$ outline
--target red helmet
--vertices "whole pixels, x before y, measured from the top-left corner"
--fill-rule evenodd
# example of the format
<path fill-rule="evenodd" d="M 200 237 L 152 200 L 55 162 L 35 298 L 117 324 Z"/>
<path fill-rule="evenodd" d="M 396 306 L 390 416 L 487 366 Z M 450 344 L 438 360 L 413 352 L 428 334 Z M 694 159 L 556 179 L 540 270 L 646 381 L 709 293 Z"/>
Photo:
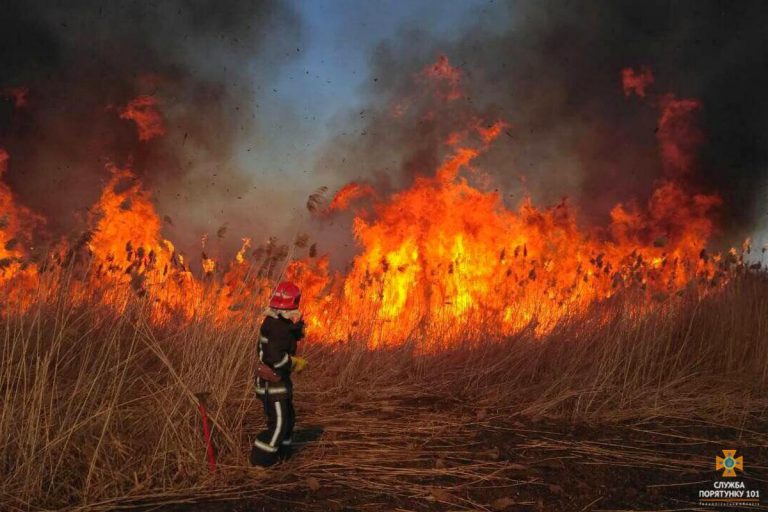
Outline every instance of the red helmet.
<path fill-rule="evenodd" d="M 288 281 L 280 283 L 276 288 L 269 305 L 272 309 L 287 310 L 297 309 L 299 305 L 301 294 L 299 287 L 295 284 Z"/>

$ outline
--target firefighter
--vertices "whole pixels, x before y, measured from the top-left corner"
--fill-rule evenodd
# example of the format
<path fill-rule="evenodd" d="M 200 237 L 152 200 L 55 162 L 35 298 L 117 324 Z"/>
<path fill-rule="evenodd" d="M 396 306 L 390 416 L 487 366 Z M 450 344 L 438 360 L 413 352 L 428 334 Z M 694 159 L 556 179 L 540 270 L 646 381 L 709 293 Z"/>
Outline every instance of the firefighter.
<path fill-rule="evenodd" d="M 300 290 L 293 282 L 281 282 L 275 290 L 261 326 L 258 348 L 259 357 L 255 381 L 256 393 L 262 398 L 266 419 L 266 429 L 258 434 L 251 452 L 251 464 L 264 467 L 269 466 L 290 454 L 295 417 L 292 400 L 293 386 L 291 379 L 291 373 L 301 371 L 306 364 L 306 360 L 296 356 L 297 342 L 304 337 L 304 323 L 298 307 L 301 295 Z"/>

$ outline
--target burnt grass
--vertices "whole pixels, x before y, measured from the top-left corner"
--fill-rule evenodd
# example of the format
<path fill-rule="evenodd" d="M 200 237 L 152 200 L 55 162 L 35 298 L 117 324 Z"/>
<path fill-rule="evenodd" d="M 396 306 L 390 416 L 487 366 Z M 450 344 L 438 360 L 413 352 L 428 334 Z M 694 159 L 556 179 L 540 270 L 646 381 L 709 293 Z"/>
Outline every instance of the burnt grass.
<path fill-rule="evenodd" d="M 469 482 L 451 476 L 451 470 L 461 470 L 463 455 L 446 453 L 446 440 L 438 437 L 419 443 L 415 449 L 407 443 L 392 448 L 410 450 L 410 462 L 398 465 L 402 475 L 400 493 L 380 491 L 373 480 L 369 488 L 349 483 L 343 471 L 335 476 L 332 471 L 308 479 L 301 469 L 313 458 L 334 451 L 334 445 L 359 441 L 365 436 L 351 428 L 329 437 L 322 426 L 300 425 L 295 453 L 286 461 L 265 471 L 260 477 L 270 484 L 284 484 L 288 490 L 271 492 L 254 498 L 239 498 L 169 506 L 168 510 L 217 512 L 251 511 L 466 510 L 579 511 L 721 510 L 717 508 L 698 506 L 698 489 L 711 489 L 714 480 L 723 480 L 714 468 L 715 456 L 722 455 L 721 449 L 736 449 L 745 459 L 745 471 L 739 475 L 748 488 L 768 492 L 768 421 L 734 427 L 674 418 L 657 418 L 620 424 L 592 424 L 568 422 L 561 419 L 519 417 L 510 421 L 505 411 L 477 412 L 454 403 L 456 416 L 474 415 L 474 419 L 459 428 L 468 448 L 484 457 L 493 468 L 493 477 Z M 387 408 L 375 417 L 383 424 L 408 420 Z M 447 412 L 445 402 L 429 404 L 422 400 L 421 407 Z M 407 496 L 413 487 L 428 489 L 421 495 Z M 354 466 L 355 452 L 350 450 L 343 455 Z M 763 499 L 762 506 L 751 509 L 768 510 L 768 501 Z"/>

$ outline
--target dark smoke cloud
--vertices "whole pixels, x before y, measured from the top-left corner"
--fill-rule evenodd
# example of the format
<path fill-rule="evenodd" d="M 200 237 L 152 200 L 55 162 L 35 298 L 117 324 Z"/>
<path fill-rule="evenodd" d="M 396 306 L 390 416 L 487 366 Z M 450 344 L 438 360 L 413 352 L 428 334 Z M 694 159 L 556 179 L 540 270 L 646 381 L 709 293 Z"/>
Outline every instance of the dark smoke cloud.
<path fill-rule="evenodd" d="M 264 210 L 249 205 L 248 192 L 260 187 L 238 163 L 237 152 L 246 145 L 257 151 L 267 143 L 259 123 L 258 104 L 283 65 L 292 58 L 302 32 L 299 17 L 283 3 L 262 1 L 169 0 L 153 2 L 80 0 L 76 1 L 9 0 L 0 8 L 0 91 L 23 86 L 29 89 L 27 106 L 15 109 L 12 96 L 0 97 L 0 143 L 12 156 L 7 178 L 22 202 L 49 218 L 48 230 L 54 237 L 81 227 L 86 208 L 93 204 L 107 179 L 104 163 L 111 161 L 120 166 L 130 165 L 153 192 L 161 216 L 168 215 L 175 223 L 167 225 L 165 235 L 188 248 L 214 222 L 230 221 L 229 231 L 246 236 L 266 223 Z M 166 135 L 144 142 L 138 141 L 135 123 L 119 118 L 119 110 L 135 97 L 144 94 L 156 96 L 165 121 Z"/>
<path fill-rule="evenodd" d="M 768 4 L 761 1 L 727 2 L 705 1 L 633 1 L 575 2 L 535 1 L 506 3 L 502 8 L 510 24 L 500 30 L 488 30 L 502 14 L 498 7 L 477 10 L 477 21 L 459 34 L 437 41 L 415 27 L 405 27 L 397 39 L 381 45 L 372 56 L 372 73 L 367 92 L 371 99 L 363 117 L 358 111 L 339 119 L 345 134 L 334 140 L 316 169 L 325 179 L 367 179 L 386 191 L 407 185 L 415 174 L 432 172 L 442 156 L 441 141 L 462 123 L 469 109 L 492 120 L 502 118 L 512 125 L 480 162 L 484 169 L 492 173 L 512 205 L 526 192 L 539 202 L 552 204 L 566 194 L 579 206 L 587 222 L 605 223 L 610 207 L 618 201 L 645 200 L 662 172 L 655 133 L 658 110 L 635 97 L 625 98 L 619 77 L 623 67 L 651 66 L 657 79 L 651 91 L 701 99 L 703 106 L 697 118 L 707 138 L 692 186 L 704 192 L 718 191 L 726 202 L 721 221 L 724 231 L 736 238 L 748 232 L 763 203 L 755 191 L 764 178 L 768 149 L 768 103 L 763 98 L 768 88 Z M 406 117 L 392 117 L 391 105 L 414 99 L 415 75 L 442 53 L 463 70 L 467 97 L 446 104 L 436 116 L 424 116 L 435 107 L 428 98 L 414 101 Z"/>

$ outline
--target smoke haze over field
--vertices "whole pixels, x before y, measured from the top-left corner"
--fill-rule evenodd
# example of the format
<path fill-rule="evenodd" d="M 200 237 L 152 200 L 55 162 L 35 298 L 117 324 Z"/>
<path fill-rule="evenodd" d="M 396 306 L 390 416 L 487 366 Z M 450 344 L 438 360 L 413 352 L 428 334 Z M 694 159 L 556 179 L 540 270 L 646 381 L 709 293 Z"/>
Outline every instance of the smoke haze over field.
<path fill-rule="evenodd" d="M 333 175 L 343 169 L 348 177 L 368 177 L 386 186 L 407 183 L 414 173 L 429 173 L 439 159 L 442 140 L 457 126 L 449 108 L 434 117 L 423 117 L 428 108 L 410 106 L 411 117 L 399 118 L 387 115 L 393 103 L 413 97 L 413 77 L 440 53 L 461 69 L 467 95 L 456 101 L 491 119 L 504 119 L 513 125 L 480 164 L 518 199 L 523 191 L 546 203 L 556 202 L 562 195 L 569 195 L 589 220 L 604 221 L 609 208 L 618 201 L 643 200 L 662 173 L 656 135 L 658 111 L 652 98 L 648 103 L 623 95 L 619 74 L 624 67 L 651 67 L 657 80 L 650 90 L 656 98 L 667 92 L 700 99 L 703 105 L 697 117 L 706 138 L 692 183 L 696 188 L 721 194 L 725 202 L 722 218 L 722 228 L 738 237 L 748 233 L 755 216 L 765 214 L 762 197 L 755 195 L 754 186 L 763 180 L 768 147 L 764 126 L 768 105 L 762 98 L 768 84 L 768 37 L 763 28 L 768 18 L 768 8 L 763 2 L 609 2 L 511 2 L 495 8 L 505 10 L 510 25 L 502 30 L 483 29 L 492 7 L 479 8 L 480 20 L 439 41 L 424 37 L 415 24 L 375 49 L 372 59 L 372 76 L 380 78 L 368 84 L 370 119 L 357 125 L 366 137 L 343 136 L 330 148 L 320 169 Z M 349 127 L 357 118 L 355 112 L 339 124 Z"/>
<path fill-rule="evenodd" d="M 431 173 L 443 155 L 442 142 L 472 114 L 487 121 L 504 120 L 510 125 L 478 163 L 511 206 L 528 193 L 539 203 L 556 203 L 566 194 L 581 211 L 584 222 L 602 224 L 615 202 L 644 201 L 663 172 L 657 148 L 657 102 L 663 93 L 702 100 L 698 118 L 705 140 L 695 174 L 688 178 L 695 189 L 723 196 L 720 223 L 729 242 L 750 233 L 765 213 L 762 199 L 768 143 L 764 126 L 768 110 L 762 96 L 768 88 L 768 9 L 764 2 L 664 1 L 638 2 L 392 2 L 196 2 L 6 2 L 0 21 L 0 133 L 0 145 L 11 155 L 6 179 L 22 202 L 49 219 L 48 229 L 55 237 L 78 227 L 108 177 L 104 164 L 131 165 L 152 192 L 160 215 L 171 218 L 163 233 L 187 251 L 195 247 L 201 235 L 227 223 L 229 234 L 223 250 L 232 251 L 243 235 L 260 239 L 289 225 L 293 231 L 307 194 L 323 184 L 335 189 L 352 180 L 369 181 L 382 193 L 408 186 L 414 176 Z M 461 95 L 442 104 L 420 93 L 419 73 L 442 55 L 460 71 Z M 155 98 L 165 134 L 140 141 L 136 120 L 122 114 L 128 103 L 144 94 Z M 621 69 L 651 67 L 656 79 L 645 100 L 623 95 Z M 10 89 L 27 87 L 26 105 L 19 105 Z M 320 248 L 345 237 L 337 233 Z"/>
<path fill-rule="evenodd" d="M 250 152 L 268 153 L 281 133 L 270 133 L 259 109 L 282 66 L 294 57 L 301 32 L 301 21 L 291 8 L 278 3 L 241 1 L 221 3 L 209 1 L 115 2 L 5 2 L 0 23 L 0 67 L 2 74 L 0 89 L 28 88 L 26 105 L 17 107 L 7 93 L 0 112 L 0 144 L 12 154 L 8 179 L 21 201 L 49 218 L 49 229 L 56 234 L 77 226 L 76 219 L 95 201 L 108 176 L 104 165 L 110 161 L 121 167 L 130 165 L 153 192 L 161 215 L 168 215 L 167 235 L 188 246 L 205 231 L 216 230 L 223 222 L 236 223 L 244 235 L 254 234 L 256 226 L 268 223 L 267 208 L 258 201 L 268 194 L 279 197 L 284 191 L 258 177 L 269 170 L 263 160 L 244 167 L 240 154 Z M 123 110 L 139 96 L 151 97 L 160 116 L 161 130 L 146 138 L 137 130 L 139 122 Z M 282 123 L 290 125 L 290 112 L 284 113 Z"/>

